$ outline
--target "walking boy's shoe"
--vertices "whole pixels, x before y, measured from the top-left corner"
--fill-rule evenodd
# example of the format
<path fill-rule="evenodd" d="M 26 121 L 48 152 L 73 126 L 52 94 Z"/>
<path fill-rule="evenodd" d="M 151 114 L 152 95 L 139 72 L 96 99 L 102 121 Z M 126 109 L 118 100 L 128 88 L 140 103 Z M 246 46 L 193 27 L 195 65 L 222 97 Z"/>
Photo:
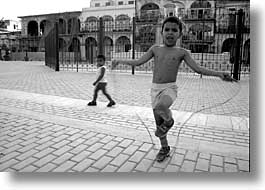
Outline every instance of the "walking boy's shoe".
<path fill-rule="evenodd" d="M 164 121 L 161 125 L 157 126 L 155 133 L 155 137 L 156 136 L 160 138 L 165 136 L 170 129 L 174 124 L 174 120 L 172 119 L 171 118 L 170 125 L 165 124 L 165 123 Z"/>
<path fill-rule="evenodd" d="M 87 104 L 89 106 L 96 106 L 98 104 L 96 102 L 92 101 Z"/>
<path fill-rule="evenodd" d="M 110 101 L 108 105 L 107 106 L 107 107 L 111 107 L 116 104 L 114 101 Z"/>
<path fill-rule="evenodd" d="M 162 147 L 159 151 L 159 152 L 156 156 L 156 160 L 157 162 L 161 162 L 165 160 L 165 158 L 169 157 L 170 153 L 170 146 L 166 147 Z"/>

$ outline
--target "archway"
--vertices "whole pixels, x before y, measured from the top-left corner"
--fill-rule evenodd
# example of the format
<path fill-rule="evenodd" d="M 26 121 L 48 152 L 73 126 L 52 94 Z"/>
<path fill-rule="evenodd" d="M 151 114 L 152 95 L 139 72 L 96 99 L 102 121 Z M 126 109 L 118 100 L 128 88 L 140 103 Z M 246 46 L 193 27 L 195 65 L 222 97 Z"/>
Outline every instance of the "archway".
<path fill-rule="evenodd" d="M 233 38 L 230 38 L 226 39 L 223 43 L 222 48 L 222 52 L 221 50 L 222 54 L 224 52 L 230 52 L 230 62 L 233 63 L 235 62 L 235 48 L 236 40 Z"/>
<path fill-rule="evenodd" d="M 44 36 L 48 34 L 52 27 L 52 23 L 48 20 L 42 20 L 40 23 L 40 31 L 41 35 L 45 35 Z"/>
<path fill-rule="evenodd" d="M 77 33 L 80 31 L 80 23 L 79 19 L 75 18 L 70 18 L 68 21 L 68 34 L 72 34 Z"/>
<path fill-rule="evenodd" d="M 80 42 L 78 38 L 74 37 L 72 40 L 70 45 L 68 49 L 69 52 L 80 52 Z"/>
<path fill-rule="evenodd" d="M 67 43 L 66 42 L 63 38 L 59 38 L 59 51 L 65 51 L 66 47 L 67 47 Z"/>
<path fill-rule="evenodd" d="M 59 20 L 58 31 L 59 34 L 66 34 L 66 23 L 64 19 L 60 18 Z"/>
<path fill-rule="evenodd" d="M 113 41 L 110 37 L 106 36 L 105 35 L 104 42 L 104 46 L 105 50 L 104 53 L 105 51 L 106 60 L 111 60 L 111 53 L 113 50 Z"/>
<path fill-rule="evenodd" d="M 95 57 L 96 59 L 97 49 L 97 43 L 96 39 L 92 37 L 88 37 L 85 41 L 85 52 L 86 58 L 89 63 L 93 64 Z"/>
<path fill-rule="evenodd" d="M 31 36 L 38 36 L 38 23 L 35 21 L 30 21 L 28 24 L 28 35 Z"/>
<path fill-rule="evenodd" d="M 130 40 L 129 38 L 125 36 L 123 36 L 119 37 L 116 41 L 115 48 L 115 52 L 127 52 L 131 49 L 131 45 Z"/>
<path fill-rule="evenodd" d="M 140 10 L 140 18 L 144 20 L 154 20 L 154 21 L 158 19 L 160 15 L 160 9 L 158 5 L 154 3 L 148 3 L 144 5 L 143 5 Z"/>

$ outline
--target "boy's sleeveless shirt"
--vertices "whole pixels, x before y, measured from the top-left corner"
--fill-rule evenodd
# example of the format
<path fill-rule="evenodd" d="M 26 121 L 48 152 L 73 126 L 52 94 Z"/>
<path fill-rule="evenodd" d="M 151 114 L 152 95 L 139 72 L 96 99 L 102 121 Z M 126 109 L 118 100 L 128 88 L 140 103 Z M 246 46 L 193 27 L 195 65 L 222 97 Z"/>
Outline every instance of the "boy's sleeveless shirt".
<path fill-rule="evenodd" d="M 106 66 L 102 66 L 98 68 L 97 73 L 97 77 L 96 75 L 97 79 L 100 75 L 101 73 L 101 68 L 104 67 L 105 68 L 105 72 L 103 76 L 103 78 L 98 82 L 107 83 L 106 74 L 107 76 L 107 71 Z"/>

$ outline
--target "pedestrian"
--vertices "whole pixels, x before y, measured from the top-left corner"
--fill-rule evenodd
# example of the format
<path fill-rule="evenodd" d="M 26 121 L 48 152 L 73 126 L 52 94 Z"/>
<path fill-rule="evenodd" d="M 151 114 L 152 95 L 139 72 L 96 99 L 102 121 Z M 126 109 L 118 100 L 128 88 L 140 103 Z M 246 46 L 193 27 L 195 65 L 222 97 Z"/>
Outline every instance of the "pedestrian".
<path fill-rule="evenodd" d="M 96 80 L 93 84 L 95 87 L 94 91 L 93 100 L 86 105 L 91 106 L 96 106 L 97 104 L 98 91 L 99 93 L 100 89 L 105 96 L 106 96 L 109 101 L 109 102 L 107 105 L 107 107 L 111 107 L 116 104 L 115 102 L 108 93 L 106 89 L 107 84 L 107 80 L 106 77 L 107 73 L 105 63 L 105 56 L 103 55 L 98 55 L 97 58 L 97 67 L 98 67 Z"/>
<path fill-rule="evenodd" d="M 226 81 L 234 81 L 228 73 L 209 70 L 198 65 L 196 63 L 192 58 L 189 51 L 186 49 L 176 46 L 177 40 L 182 36 L 182 30 L 184 26 L 178 17 L 172 16 L 168 17 L 163 21 L 161 33 L 163 38 L 163 44 L 159 45 L 155 44 L 141 57 L 135 60 L 113 60 L 112 65 L 112 70 L 119 64 L 125 64 L 133 66 L 138 66 L 144 64 L 152 58 L 154 58 L 154 63 L 152 83 L 151 92 L 151 100 L 156 126 L 155 136 L 159 137 L 161 147 L 155 159 L 159 162 L 163 161 L 165 158 L 169 156 L 170 151 L 170 147 L 168 144 L 167 133 L 174 124 L 174 119 L 173 119 L 171 110 L 169 109 L 177 97 L 178 88 L 176 82 L 179 67 L 183 61 L 193 70 L 197 73 L 210 76 L 215 76 L 220 78 Z"/>

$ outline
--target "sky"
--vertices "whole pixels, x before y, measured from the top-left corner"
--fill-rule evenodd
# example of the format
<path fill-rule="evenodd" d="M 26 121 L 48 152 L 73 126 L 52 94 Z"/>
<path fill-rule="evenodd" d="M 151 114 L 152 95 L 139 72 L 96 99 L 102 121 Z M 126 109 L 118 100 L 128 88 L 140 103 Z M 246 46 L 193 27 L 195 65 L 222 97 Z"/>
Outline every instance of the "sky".
<path fill-rule="evenodd" d="M 0 7 L 0 19 L 4 18 L 4 20 L 19 20 L 18 16 L 24 16 L 35 15 L 44 14 L 55 13 L 71 11 L 82 11 L 82 8 L 86 8 L 90 7 L 90 0 L 73 0 L 75 1 L 67 0 L 1 0 Z"/>

